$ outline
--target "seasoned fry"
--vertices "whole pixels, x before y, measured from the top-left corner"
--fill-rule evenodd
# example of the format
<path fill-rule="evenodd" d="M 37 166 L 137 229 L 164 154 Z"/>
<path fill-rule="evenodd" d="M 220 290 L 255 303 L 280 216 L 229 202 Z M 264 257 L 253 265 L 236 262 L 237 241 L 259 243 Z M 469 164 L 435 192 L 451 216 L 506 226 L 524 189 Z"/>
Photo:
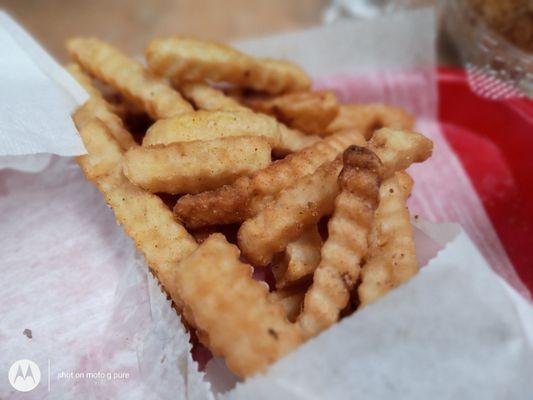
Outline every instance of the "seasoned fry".
<path fill-rule="evenodd" d="M 331 121 L 335 118 L 339 110 L 339 105 L 336 97 L 334 93 L 330 91 L 319 91 L 315 92 L 304 92 L 290 93 L 273 97 L 260 96 L 260 95 L 244 97 L 243 103 L 255 111 L 271 115 L 275 117 L 280 121 L 290 126 L 303 132 L 325 136 L 331 133 L 326 130 Z"/>
<path fill-rule="evenodd" d="M 310 86 L 310 79 L 300 67 L 286 61 L 254 58 L 225 45 L 190 38 L 174 37 L 153 40 L 149 45 L 146 52 L 146 58 L 150 68 L 155 74 L 171 78 L 180 82 L 209 80 L 216 82 L 225 82 L 271 93 L 276 93 L 307 90 Z"/>
<path fill-rule="evenodd" d="M 331 133 L 348 129 L 359 129 L 364 133 L 366 138 L 370 138 L 375 130 L 386 127 L 399 130 L 411 130 L 414 123 L 414 117 L 402 109 L 388 105 L 374 103 L 376 104 L 351 104 L 341 105 L 338 114 L 328 127 L 327 131 Z"/>
<path fill-rule="evenodd" d="M 285 314 L 287 318 L 290 322 L 295 322 L 299 314 L 300 314 L 305 294 L 306 286 L 302 287 L 298 287 L 286 289 L 279 290 L 269 293 L 269 300 L 272 302 L 281 304 L 285 310 Z"/>
<path fill-rule="evenodd" d="M 379 173 L 381 166 L 378 157 L 366 148 L 352 146 L 343 153 L 343 168 L 339 178 L 339 184 L 341 191 L 335 201 L 334 213 L 328 224 L 328 230 L 329 236 L 321 250 L 321 261 L 313 276 L 313 282 L 305 297 L 303 310 L 298 320 L 307 336 L 314 336 L 338 320 L 340 311 L 348 304 L 350 292 L 358 279 L 361 263 L 368 251 L 368 236 L 378 202 L 380 178 Z"/>
<path fill-rule="evenodd" d="M 376 211 L 370 237 L 370 247 L 367 260 L 361 272 L 361 283 L 358 289 L 359 298 L 361 306 L 371 303 L 393 288 L 405 282 L 418 272 L 418 267 L 409 212 L 406 203 L 412 188 L 413 180 L 404 172 L 398 172 L 382 183 L 379 193 L 380 202 Z"/>
<path fill-rule="evenodd" d="M 330 214 L 333 210 L 334 202 L 339 190 L 337 182 L 339 173 L 342 167 L 342 160 L 339 158 L 331 162 L 326 162 L 313 173 L 302 178 L 293 185 L 281 191 L 275 201 L 269 204 L 254 217 L 245 221 L 239 230 L 238 237 L 239 246 L 244 255 L 255 265 L 264 266 L 270 263 L 274 255 L 286 248 L 289 243 L 297 239 L 309 226 L 314 225 L 325 215 Z"/>
<path fill-rule="evenodd" d="M 149 193 L 132 184 L 122 173 L 122 151 L 110 133 L 108 127 L 96 118 L 78 126 L 80 133 L 88 154 L 77 158 L 87 178 L 95 184 L 103 194 L 107 202 L 114 212 L 117 220 L 123 227 L 125 231 L 135 242 L 137 247 L 144 255 L 148 264 L 174 302 L 177 308 L 181 309 L 182 303 L 176 291 L 174 277 L 180 261 L 193 252 L 197 246 L 196 242 L 179 223 L 175 222 L 171 212 L 157 196 Z"/>
<path fill-rule="evenodd" d="M 198 140 L 207 140 L 225 137 L 246 136 L 257 136 L 265 138 L 273 148 L 280 143 L 280 131 L 277 122 L 269 116 L 247 112 L 207 111 L 200 110 L 195 112 L 157 121 L 148 130 L 143 140 L 143 146 Z"/>
<path fill-rule="evenodd" d="M 199 246 L 195 252 L 180 264 L 179 271 L 176 275 L 176 283 L 179 293 L 185 304 L 186 315 L 192 316 L 195 326 L 208 335 L 210 348 L 215 354 L 225 356 L 228 367 L 241 378 L 262 371 L 270 364 L 290 351 L 302 342 L 303 337 L 299 326 L 288 321 L 282 305 L 270 300 L 267 287 L 252 278 L 252 267 L 239 261 L 239 252 L 237 247 L 228 243 L 222 234 L 213 234 Z"/>
<path fill-rule="evenodd" d="M 192 111 L 191 105 L 181 97 L 179 93 L 171 88 L 164 80 L 155 77 L 146 71 L 140 63 L 134 61 L 112 46 L 95 38 L 73 38 L 68 41 L 67 46 L 70 54 L 83 68 L 98 79 L 111 86 L 141 107 L 154 119 L 166 118 Z"/>
<path fill-rule="evenodd" d="M 312 225 L 304 231 L 302 235 L 297 239 L 289 243 L 286 248 L 282 260 L 272 267 L 274 275 L 276 279 L 276 288 L 281 289 L 291 285 L 311 275 L 319 264 L 321 255 L 322 239 L 318 231 L 317 225 Z"/>
<path fill-rule="evenodd" d="M 180 90 L 186 98 L 190 101 L 199 109 L 214 111 L 250 111 L 250 109 L 242 105 L 231 97 L 225 95 L 223 92 L 212 87 L 207 84 L 198 82 L 199 83 L 183 83 L 178 86 Z"/>
<path fill-rule="evenodd" d="M 198 108 L 211 111 L 243 111 L 253 113 L 250 109 L 242 106 L 234 99 L 226 95 L 221 91 L 202 83 L 195 83 L 181 85 L 181 89 L 186 97 L 195 104 Z M 280 141 L 274 149 L 277 155 L 283 155 L 298 151 L 318 141 L 319 137 L 312 135 L 306 135 L 296 130 L 291 129 L 278 122 L 278 127 L 281 136 Z"/>
<path fill-rule="evenodd" d="M 70 64 L 67 68 L 73 76 L 91 96 L 89 100 L 74 114 L 75 123 L 79 126 L 84 126 L 91 120 L 96 117 L 109 127 L 109 131 L 113 136 L 123 150 L 126 150 L 137 145 L 130 133 L 126 130 L 121 119 L 111 111 L 110 105 L 106 101 L 98 90 L 94 86 L 89 76 L 87 76 L 77 64 Z"/>
<path fill-rule="evenodd" d="M 138 147 L 130 150 L 126 153 L 124 163 L 124 174 L 134 183 L 141 187 L 154 193 L 160 192 L 173 194 L 184 193 L 197 193 L 231 183 L 240 176 L 245 176 L 270 164 L 271 158 L 271 149 L 267 141 L 261 137 L 243 137 L 229 137 L 204 141 L 197 141 L 174 143 L 167 145 L 159 145 L 147 147 Z"/>
<path fill-rule="evenodd" d="M 270 200 L 285 188 L 293 184 L 301 177 L 314 172 L 323 163 L 332 160 L 347 147 L 352 144 L 365 144 L 364 138 L 358 131 L 347 131 L 335 134 L 281 160 L 274 162 L 266 168 L 255 173 L 248 177 L 240 178 L 232 184 L 210 191 L 196 195 L 187 195 L 180 198 L 174 209 L 175 215 L 189 227 L 194 228 L 210 225 L 240 222 L 256 214 L 264 205 L 266 200 Z"/>
<path fill-rule="evenodd" d="M 407 169 L 412 163 L 423 162 L 431 156 L 433 144 L 431 140 L 418 133 L 406 131 L 389 129 L 390 128 L 383 128 L 376 131 L 367 145 L 379 158 L 383 164 L 382 178 L 390 177 L 394 172 Z"/>

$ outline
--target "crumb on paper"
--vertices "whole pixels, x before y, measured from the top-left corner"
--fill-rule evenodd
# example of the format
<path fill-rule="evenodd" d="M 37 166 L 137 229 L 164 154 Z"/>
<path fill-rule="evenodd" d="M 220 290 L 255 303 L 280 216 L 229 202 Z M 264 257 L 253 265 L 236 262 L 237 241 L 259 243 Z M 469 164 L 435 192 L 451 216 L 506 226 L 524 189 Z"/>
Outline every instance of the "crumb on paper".
<path fill-rule="evenodd" d="M 31 330 L 26 328 L 25 330 L 24 328 L 23 335 L 25 335 L 28 339 L 32 339 L 32 332 Z"/>

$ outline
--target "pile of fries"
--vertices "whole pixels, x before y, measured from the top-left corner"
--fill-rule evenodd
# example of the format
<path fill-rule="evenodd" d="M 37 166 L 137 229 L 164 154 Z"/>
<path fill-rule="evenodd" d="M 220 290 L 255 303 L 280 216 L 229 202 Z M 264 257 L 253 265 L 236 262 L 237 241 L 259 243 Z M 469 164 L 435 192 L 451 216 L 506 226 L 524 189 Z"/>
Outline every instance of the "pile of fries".
<path fill-rule="evenodd" d="M 123 228 L 132 239 L 191 331 L 215 354 L 225 357 L 228 367 L 241 378 L 258 372 L 354 310 L 361 308 L 412 277 L 418 270 L 407 202 L 414 182 L 404 170 L 415 162 L 422 162 L 431 155 L 432 141 L 412 131 L 413 117 L 400 109 L 378 104 L 340 104 L 332 92 L 311 90 L 311 80 L 301 68 L 286 61 L 256 58 L 220 44 L 179 37 L 154 40 L 146 49 L 146 67 L 96 38 L 72 38 L 67 47 L 75 62 L 68 69 L 90 94 L 90 100 L 75 112 L 73 117 L 89 154 L 77 158 L 87 178 L 99 188 Z M 254 270 L 262 271 L 265 281 L 252 277 Z"/>

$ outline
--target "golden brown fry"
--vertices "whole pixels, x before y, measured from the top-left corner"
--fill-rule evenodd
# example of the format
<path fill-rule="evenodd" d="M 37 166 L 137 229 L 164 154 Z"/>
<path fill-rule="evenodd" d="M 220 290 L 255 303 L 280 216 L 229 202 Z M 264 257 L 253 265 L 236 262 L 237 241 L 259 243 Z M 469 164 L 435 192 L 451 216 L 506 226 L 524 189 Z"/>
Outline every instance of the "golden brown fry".
<path fill-rule="evenodd" d="M 269 116 L 249 112 L 207 111 L 201 110 L 167 119 L 159 120 L 149 128 L 143 140 L 143 146 L 198 140 L 208 140 L 226 137 L 245 136 L 257 136 L 265 138 L 273 148 L 280 143 L 280 131 L 277 122 Z"/>
<path fill-rule="evenodd" d="M 83 126 L 90 122 L 95 117 L 99 119 L 109 127 L 109 131 L 116 140 L 122 149 L 126 150 L 137 145 L 130 133 L 126 130 L 121 119 L 111 111 L 111 107 L 106 101 L 98 90 L 94 86 L 89 76 L 85 74 L 77 64 L 70 64 L 67 68 L 73 76 L 91 96 L 89 100 L 79 109 L 75 113 L 73 117 L 76 125 Z"/>
<path fill-rule="evenodd" d="M 228 367 L 241 378 L 264 370 L 267 366 L 293 349 L 302 342 L 302 335 L 298 325 L 292 324 L 286 319 L 283 307 L 269 299 L 268 287 L 252 278 L 252 267 L 239 261 L 239 252 L 237 247 L 228 243 L 222 234 L 213 234 L 199 246 L 195 252 L 180 264 L 179 272 L 176 276 L 176 284 L 179 289 L 179 293 L 185 304 L 185 314 L 191 316 L 196 327 L 208 335 L 210 348 L 215 354 L 225 356 Z"/>
<path fill-rule="evenodd" d="M 326 130 L 331 133 L 348 129 L 360 129 L 365 135 L 365 137 L 370 138 L 375 130 L 385 127 L 401 130 L 411 130 L 414 124 L 414 120 L 413 116 L 402 109 L 388 105 L 374 103 L 376 104 L 351 104 L 341 105 L 338 113 L 336 117 L 330 124 Z"/>
<path fill-rule="evenodd" d="M 221 91 L 213 88 L 203 83 L 193 83 L 179 86 L 186 97 L 195 104 L 198 108 L 211 111 L 241 111 L 253 113 L 253 111 L 241 105 L 234 99 L 226 95 Z M 281 136 L 280 141 L 274 149 L 276 154 L 283 156 L 290 153 L 298 151 L 318 141 L 319 137 L 312 135 L 306 135 L 296 130 L 291 129 L 278 122 L 278 127 Z"/>
<path fill-rule="evenodd" d="M 358 131 L 348 131 L 335 134 L 281 160 L 274 162 L 266 168 L 255 173 L 248 177 L 240 178 L 231 185 L 224 186 L 218 189 L 194 195 L 187 195 L 180 198 L 174 209 L 175 215 L 189 227 L 194 228 L 210 225 L 240 222 L 254 215 L 270 200 L 285 188 L 293 184 L 301 177 L 314 172 L 323 163 L 332 160 L 347 147 L 352 144 L 365 144 L 364 138 Z"/>
<path fill-rule="evenodd" d="M 271 262 L 274 255 L 284 250 L 289 243 L 297 239 L 309 226 L 317 224 L 320 219 L 333 211 L 334 202 L 339 190 L 337 182 L 339 173 L 342 167 L 342 160 L 339 158 L 331 162 L 326 162 L 313 173 L 303 177 L 293 185 L 281 191 L 275 201 L 269 204 L 254 217 L 245 221 L 239 230 L 238 236 L 239 246 L 244 254 L 254 265 L 265 266 Z"/>
<path fill-rule="evenodd" d="M 122 151 L 111 135 L 107 126 L 96 118 L 78 127 L 88 154 L 78 157 L 78 162 L 82 168 L 88 180 L 92 181 L 104 195 L 106 201 L 113 210 L 117 220 L 123 227 L 125 231 L 135 242 L 137 247 L 144 255 L 148 264 L 163 286 L 172 298 L 178 309 L 183 305 L 176 291 L 175 274 L 180 261 L 193 252 L 197 246 L 195 241 L 180 224 L 174 221 L 171 211 L 167 208 L 160 198 L 141 189 L 129 182 L 122 173 Z"/>
<path fill-rule="evenodd" d="M 339 107 L 335 94 L 330 91 L 319 91 L 315 92 L 304 92 L 290 93 L 273 97 L 268 97 L 259 95 L 246 97 L 243 98 L 243 103 L 255 111 L 271 115 L 275 117 L 280 121 L 290 126 L 303 132 L 325 136 L 331 133 L 325 130 L 338 113 Z"/>
<path fill-rule="evenodd" d="M 231 97 L 227 96 L 223 92 L 212 87 L 207 84 L 197 82 L 199 83 L 184 83 L 179 85 L 180 90 L 186 98 L 190 101 L 199 109 L 214 111 L 250 111 L 250 109 L 242 105 Z"/>
<path fill-rule="evenodd" d="M 271 93 L 276 93 L 307 90 L 310 86 L 310 79 L 300 67 L 290 62 L 266 59 L 260 59 L 249 56 L 226 45 L 189 38 L 175 37 L 154 40 L 149 44 L 146 54 L 146 59 L 151 70 L 158 75 L 164 76 L 181 82 L 210 80 L 216 82 L 225 82 Z"/>
<path fill-rule="evenodd" d="M 343 169 L 339 177 L 340 193 L 336 199 L 334 213 L 328 224 L 328 238 L 321 250 L 321 261 L 313 276 L 313 282 L 305 297 L 303 311 L 299 318 L 299 322 L 307 336 L 314 336 L 338 320 L 340 311 L 348 304 L 350 292 L 358 279 L 361 263 L 368 251 L 368 234 L 370 230 L 378 200 L 380 179 L 379 174 L 381 167 L 380 162 L 376 155 L 365 148 L 352 146 L 343 153 Z"/>
<path fill-rule="evenodd" d="M 412 188 L 413 180 L 404 172 L 398 172 L 382 183 L 379 193 L 380 202 L 376 211 L 370 237 L 370 247 L 367 260 L 361 272 L 361 283 L 358 289 L 359 298 L 361 306 L 371 303 L 393 288 L 408 280 L 418 271 L 418 267 L 409 212 L 406 203 Z"/>
<path fill-rule="evenodd" d="M 382 177 L 386 178 L 390 176 L 395 172 L 407 169 L 412 163 L 423 162 L 431 156 L 433 144 L 431 140 L 419 133 L 386 128 L 382 128 L 374 133 L 372 139 L 368 142 L 368 146 L 379 158 L 383 165 Z"/>
<path fill-rule="evenodd" d="M 294 284 L 311 275 L 319 264 L 321 255 L 322 240 L 317 225 L 313 225 L 307 228 L 299 238 L 289 243 L 286 248 L 282 259 L 276 264 L 272 268 L 276 281 L 276 288 L 281 289 Z"/>
<path fill-rule="evenodd" d="M 299 314 L 300 314 L 306 290 L 306 286 L 300 286 L 296 287 L 287 289 L 283 289 L 272 292 L 269 293 L 269 300 L 272 302 L 281 304 L 285 310 L 285 314 L 288 320 L 292 322 L 296 321 Z"/>
<path fill-rule="evenodd" d="M 186 101 L 162 79 L 153 76 L 145 70 L 141 64 L 131 59 L 117 49 L 106 43 L 95 38 L 73 38 L 68 41 L 67 47 L 72 57 L 86 70 L 92 75 L 109 85 L 140 106 L 154 119 L 166 118 L 192 111 L 190 104 Z"/>
<path fill-rule="evenodd" d="M 267 141 L 261 137 L 242 137 L 229 137 L 204 141 L 195 141 L 134 148 L 127 152 L 124 161 L 124 174 L 134 183 L 141 187 L 154 193 L 197 193 L 207 190 L 213 189 L 232 182 L 239 177 L 244 176 L 263 168 L 271 163 L 271 149 Z"/>

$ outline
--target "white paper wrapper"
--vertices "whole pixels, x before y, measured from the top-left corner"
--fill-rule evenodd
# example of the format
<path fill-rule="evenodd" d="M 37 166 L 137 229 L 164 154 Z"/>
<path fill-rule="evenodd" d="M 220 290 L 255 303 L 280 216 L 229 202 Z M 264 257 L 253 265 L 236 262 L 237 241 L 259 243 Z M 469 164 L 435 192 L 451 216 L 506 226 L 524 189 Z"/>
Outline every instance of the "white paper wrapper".
<path fill-rule="evenodd" d="M 70 116 L 74 109 L 85 102 L 88 97 L 84 90 L 26 33 L 4 13 L 0 10 L 0 104 L 0 169 L 9 167 L 30 171 L 41 170 L 48 158 L 43 153 L 71 156 L 86 153 L 83 145 Z M 22 158 L 13 156 L 40 154 L 40 156 Z M 12 157 L 1 157 L 7 155 Z"/>
<path fill-rule="evenodd" d="M 16 359 L 31 359 L 41 367 L 42 381 L 33 392 L 17 393 L 6 379 L 0 379 L 0 398 L 53 399 L 105 398 L 144 399 L 211 399 L 215 395 L 191 358 L 187 333 L 151 275 L 98 193 L 72 160 L 54 157 L 43 173 L 30 174 L 9 170 L 0 171 L 1 270 L 0 303 L 0 374 L 5 373 Z M 533 389 L 525 377 L 533 373 L 531 306 L 493 273 L 463 232 L 453 225 L 421 225 L 426 235 L 417 236 L 419 258 L 428 259 L 447 242 L 449 246 L 407 285 L 327 331 L 272 367 L 267 375 L 253 378 L 224 395 L 228 398 L 305 398 L 408 398 L 521 399 Z M 327 71 L 323 58 L 350 65 L 356 73 L 358 61 L 374 50 L 370 39 L 384 28 L 403 46 L 427 46 L 427 36 L 412 33 L 431 26 L 431 15 L 419 13 L 382 20 L 373 27 L 341 25 L 336 35 L 329 26 L 323 34 L 312 32 L 271 39 L 283 44 L 283 54 L 298 59 L 306 52 L 317 51 L 306 59 L 313 74 L 321 74 L 313 59 Z M 422 74 L 423 80 L 415 82 L 417 102 L 412 102 L 402 89 L 393 96 L 385 89 L 383 99 L 393 98 L 411 108 L 435 101 L 431 74 Z M 233 378 L 216 359 L 206 369 L 215 392 L 230 387 Z M 461 184 L 449 183 L 462 201 L 477 199 L 458 163 L 453 164 L 446 179 L 461 171 Z M 352 55 L 339 56 L 333 44 L 355 36 Z M 273 53 L 276 45 L 263 41 L 243 45 Z M 417 191 L 413 202 L 423 202 L 429 211 L 434 204 Z M 372 79 L 373 97 L 388 83 L 379 85 L 377 75 Z M 430 185 L 431 179 L 423 180 L 415 169 L 417 186 Z M 453 157 L 447 146 L 439 145 L 438 153 Z M 445 215 L 444 202 L 432 211 Z M 22 333 L 26 329 L 33 331 L 31 340 Z M 340 82 L 337 77 L 322 82 Z M 350 68 L 333 72 L 350 73 Z M 409 66 L 420 67 L 414 61 Z"/>

